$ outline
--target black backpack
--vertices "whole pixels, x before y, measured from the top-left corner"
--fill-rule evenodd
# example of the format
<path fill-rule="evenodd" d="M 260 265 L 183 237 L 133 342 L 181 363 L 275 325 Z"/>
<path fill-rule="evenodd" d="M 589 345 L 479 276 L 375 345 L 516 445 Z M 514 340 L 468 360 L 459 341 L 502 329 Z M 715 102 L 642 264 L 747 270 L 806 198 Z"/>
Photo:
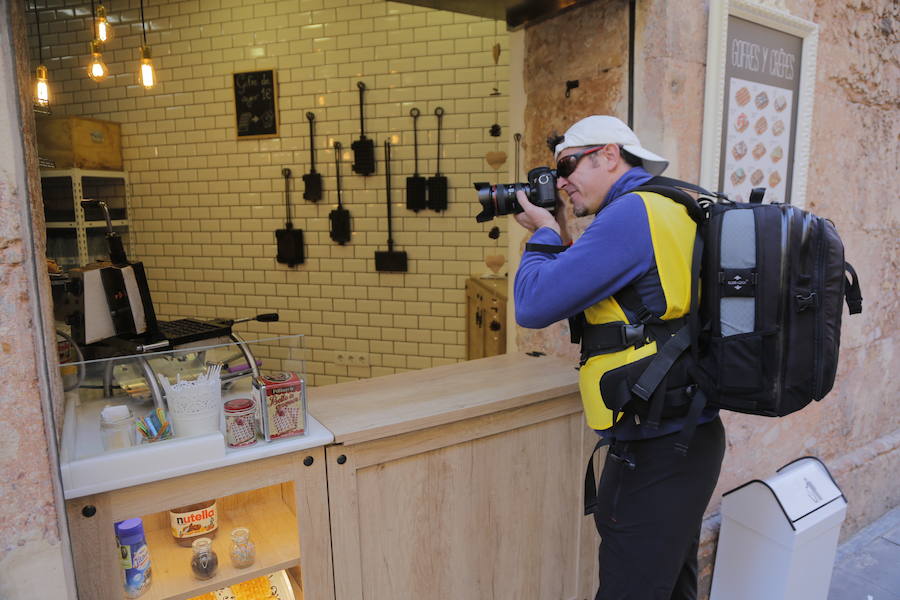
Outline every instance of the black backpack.
<path fill-rule="evenodd" d="M 685 206 L 699 228 L 692 269 L 692 306 L 686 324 L 665 342 L 630 387 L 635 403 L 647 403 L 641 412 L 650 415 L 650 421 L 662 414 L 665 399 L 666 379 L 674 363 L 686 363 L 691 382 L 687 389 L 689 418 L 676 446 L 684 452 L 704 405 L 763 416 L 785 416 L 823 398 L 833 387 L 838 360 L 843 303 L 846 299 L 850 314 L 861 313 L 862 298 L 856 272 L 844 258 L 844 247 L 831 221 L 787 204 L 761 204 L 765 189 L 754 189 L 748 203 L 731 202 L 722 194 L 712 194 L 692 184 L 657 176 L 633 191 L 657 192 Z M 700 193 L 699 202 L 684 190 Z"/>

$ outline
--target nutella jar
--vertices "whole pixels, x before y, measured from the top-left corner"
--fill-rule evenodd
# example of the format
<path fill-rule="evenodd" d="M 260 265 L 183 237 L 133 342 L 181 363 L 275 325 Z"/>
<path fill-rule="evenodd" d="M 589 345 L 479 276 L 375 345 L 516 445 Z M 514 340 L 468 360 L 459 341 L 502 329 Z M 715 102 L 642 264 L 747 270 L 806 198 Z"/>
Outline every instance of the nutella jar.
<path fill-rule="evenodd" d="M 191 547 L 192 543 L 196 538 L 202 537 L 215 538 L 218 526 L 218 516 L 216 500 L 211 500 L 176 508 L 169 511 L 170 526 L 172 537 L 177 544 L 184 547 Z"/>

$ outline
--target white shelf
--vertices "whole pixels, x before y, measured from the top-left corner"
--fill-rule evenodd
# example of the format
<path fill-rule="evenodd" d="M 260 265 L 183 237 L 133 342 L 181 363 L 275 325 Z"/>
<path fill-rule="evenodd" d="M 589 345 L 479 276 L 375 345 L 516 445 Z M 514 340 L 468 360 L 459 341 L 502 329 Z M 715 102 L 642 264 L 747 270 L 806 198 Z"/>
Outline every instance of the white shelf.
<path fill-rule="evenodd" d="M 106 220 L 99 220 L 97 221 L 85 221 L 85 228 L 106 228 Z M 129 226 L 129 222 L 127 219 L 123 219 L 117 220 L 113 219 L 111 222 L 113 227 L 124 226 Z"/>
<path fill-rule="evenodd" d="M 90 170 L 74 168 L 58 169 L 60 168 L 41 168 L 40 171 L 41 176 L 48 177 L 91 177 L 106 178 L 123 179 L 127 180 L 127 173 L 123 171 L 101 170 Z"/>
<path fill-rule="evenodd" d="M 45 226 L 49 229 L 74 229 L 79 225 L 74 221 L 48 221 Z M 85 221 L 85 228 L 93 229 L 94 228 L 106 228 L 106 220 L 99 220 L 97 221 Z M 112 226 L 115 227 L 129 226 L 129 221 L 126 219 L 121 219 L 119 220 L 111 220 Z"/>
<path fill-rule="evenodd" d="M 112 186 L 116 188 L 123 186 L 125 215 L 131 216 L 131 209 L 128 174 L 123 171 L 88 170 L 76 168 L 60 169 L 41 168 L 40 173 L 42 179 L 57 178 L 69 178 L 71 185 L 71 197 L 57 198 L 57 200 L 64 200 L 63 205 L 71 201 L 74 215 L 74 221 L 52 221 L 46 223 L 46 229 L 66 230 L 70 229 L 76 231 L 77 265 L 87 264 L 92 258 L 88 245 L 87 234 L 87 229 L 106 229 L 106 219 L 100 220 L 85 221 L 85 216 L 80 202 L 84 199 L 84 178 L 101 178 L 111 181 L 103 182 L 91 182 L 91 189 Z M 118 219 L 111 221 L 114 227 L 130 227 L 129 219 Z M 133 249 L 130 237 L 127 250 L 130 255 Z"/>

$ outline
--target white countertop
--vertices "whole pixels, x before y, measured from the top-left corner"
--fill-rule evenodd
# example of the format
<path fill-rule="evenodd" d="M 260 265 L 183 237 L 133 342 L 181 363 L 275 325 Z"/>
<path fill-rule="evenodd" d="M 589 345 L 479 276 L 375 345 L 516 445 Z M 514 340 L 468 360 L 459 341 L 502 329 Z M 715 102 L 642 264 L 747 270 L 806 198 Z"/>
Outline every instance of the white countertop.
<path fill-rule="evenodd" d="M 111 451 L 103 452 L 99 437 L 99 412 L 104 404 L 102 400 L 80 402 L 71 395 L 67 400 L 61 452 L 61 474 L 65 500 L 217 468 L 326 445 L 334 441 L 334 435 L 312 416 L 308 415 L 305 435 L 269 442 L 260 439 L 255 445 L 243 448 L 227 448 L 223 434 L 219 432 L 185 438 L 177 438 Z"/>

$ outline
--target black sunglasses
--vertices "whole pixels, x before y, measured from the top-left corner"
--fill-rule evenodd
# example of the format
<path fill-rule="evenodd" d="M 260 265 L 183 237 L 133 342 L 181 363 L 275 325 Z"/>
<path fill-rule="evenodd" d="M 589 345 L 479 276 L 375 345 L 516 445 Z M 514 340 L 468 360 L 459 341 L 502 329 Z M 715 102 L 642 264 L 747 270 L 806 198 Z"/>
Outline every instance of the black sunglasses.
<path fill-rule="evenodd" d="M 585 156 L 598 151 L 604 148 L 606 144 L 602 144 L 588 149 L 581 152 L 569 155 L 559 159 L 557 163 L 557 175 L 560 177 L 568 177 L 575 171 L 580 160 Z"/>

